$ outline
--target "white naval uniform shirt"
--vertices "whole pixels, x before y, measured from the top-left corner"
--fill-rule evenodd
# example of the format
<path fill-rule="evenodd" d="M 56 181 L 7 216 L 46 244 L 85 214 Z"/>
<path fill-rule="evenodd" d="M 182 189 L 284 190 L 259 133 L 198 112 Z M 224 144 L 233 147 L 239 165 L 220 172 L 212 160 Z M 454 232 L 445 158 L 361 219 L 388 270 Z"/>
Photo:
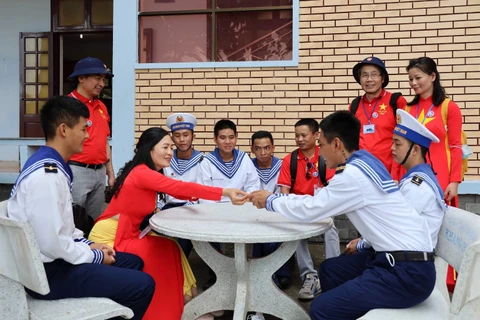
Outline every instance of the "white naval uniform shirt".
<path fill-rule="evenodd" d="M 302 195 L 271 195 L 267 200 L 267 210 L 276 211 L 288 218 L 302 222 L 313 222 L 345 213 L 357 229 L 371 244 L 376 251 L 423 251 L 430 252 L 433 248 L 428 227 L 425 219 L 417 213 L 398 190 L 390 193 L 385 193 L 374 184 L 358 167 L 347 163 L 343 172 L 336 174 L 329 182 L 329 186 L 322 188 L 316 196 Z"/>
<path fill-rule="evenodd" d="M 261 189 L 271 192 L 276 193 L 280 192 L 280 186 L 276 183 L 278 183 L 278 178 L 280 173 L 280 169 L 283 161 L 273 156 L 272 163 L 272 167 L 264 169 L 259 169 L 255 158 L 252 160 L 254 164 L 258 174 L 260 181 Z"/>
<path fill-rule="evenodd" d="M 28 221 L 32 227 L 40 250 L 42 262 L 47 263 L 57 259 L 62 259 L 72 264 L 93 263 L 103 263 L 103 252 L 99 250 L 92 250 L 89 246 L 92 242 L 83 237 L 83 232 L 75 228 L 72 209 L 72 199 L 69 178 L 59 169 L 57 173 L 51 172 L 46 172 L 42 166 L 25 177 L 16 188 L 14 195 L 8 201 L 8 217 L 15 220 Z"/>
<path fill-rule="evenodd" d="M 240 189 L 248 193 L 260 189 L 260 181 L 255 167 L 252 162 L 251 158 L 243 151 L 236 150 L 237 154 L 235 161 L 235 163 L 225 164 L 221 161 L 212 153 L 205 156 L 203 161 L 199 165 L 199 178 L 197 182 L 204 185 L 225 188 L 235 188 Z M 230 202 L 230 198 L 225 196 L 221 198 L 220 202 Z M 211 203 L 216 201 L 204 200 L 199 200 L 199 203 Z"/>
<path fill-rule="evenodd" d="M 443 194 L 439 201 L 438 191 L 435 190 L 435 182 L 421 172 L 409 172 L 400 182 L 399 186 L 402 193 L 410 204 L 414 207 L 416 211 L 426 219 L 430 232 L 433 248 L 435 248 L 438 240 L 438 233 L 439 233 L 445 212 L 448 208 L 443 199 Z M 426 180 L 419 180 L 414 177 L 421 177 Z"/>
<path fill-rule="evenodd" d="M 173 157 L 169 167 L 164 168 L 164 175 L 170 178 L 187 182 L 197 182 L 199 172 L 198 167 L 199 163 L 203 160 L 204 154 L 200 152 L 195 150 L 190 159 L 186 160 L 177 158 L 177 154 L 175 149 L 174 153 L 174 157 Z M 167 194 L 167 203 L 186 203 L 186 201 L 184 200 L 177 199 Z"/>

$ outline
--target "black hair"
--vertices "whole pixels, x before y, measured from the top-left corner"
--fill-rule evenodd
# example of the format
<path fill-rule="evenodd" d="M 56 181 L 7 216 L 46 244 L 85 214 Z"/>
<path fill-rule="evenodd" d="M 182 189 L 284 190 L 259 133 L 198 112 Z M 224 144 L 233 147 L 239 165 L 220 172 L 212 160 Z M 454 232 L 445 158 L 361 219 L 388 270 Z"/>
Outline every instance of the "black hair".
<path fill-rule="evenodd" d="M 340 111 L 337 111 L 324 118 L 320 123 L 320 129 L 327 142 L 332 143 L 333 139 L 338 137 L 342 142 L 348 152 L 353 152 L 359 150 L 360 124 L 359 120 L 347 110 Z"/>
<path fill-rule="evenodd" d="M 272 135 L 270 132 L 261 130 L 254 133 L 251 138 L 251 145 L 253 145 L 255 140 L 257 139 L 268 138 L 272 144 L 272 145 L 274 144 L 274 140 Z"/>
<path fill-rule="evenodd" d="M 230 120 L 226 119 L 222 119 L 217 122 L 214 127 L 214 136 L 218 138 L 219 132 L 220 131 L 225 129 L 229 129 L 233 130 L 235 135 L 237 135 L 237 128 L 235 124 Z"/>
<path fill-rule="evenodd" d="M 117 197 L 119 192 L 122 187 L 125 180 L 129 173 L 137 166 L 141 164 L 146 164 L 150 169 L 155 170 L 156 169 L 150 154 L 151 151 L 159 141 L 161 141 L 164 137 L 169 135 L 168 131 L 162 128 L 157 127 L 153 127 L 144 131 L 141 135 L 137 143 L 135 150 L 135 154 L 132 160 L 126 163 L 124 167 L 120 171 L 119 175 L 116 180 L 114 185 L 107 196 L 107 203 L 113 196 Z M 160 172 L 163 174 L 163 168 Z"/>
<path fill-rule="evenodd" d="M 295 123 L 295 127 L 302 126 L 308 126 L 311 132 L 314 133 L 315 133 L 319 131 L 319 122 L 312 118 L 304 118 L 302 119 L 301 119 Z"/>
<path fill-rule="evenodd" d="M 434 60 L 428 57 L 421 57 L 416 59 L 411 59 L 406 69 L 407 73 L 411 68 L 418 68 L 424 73 L 428 75 L 435 73 L 435 79 L 433 83 L 433 88 L 432 101 L 435 106 L 439 106 L 444 101 L 446 97 L 446 93 L 443 87 L 440 82 L 440 75 L 437 69 L 437 66 Z M 409 104 L 410 105 L 414 105 L 418 104 L 421 96 L 417 94 Z"/>
<path fill-rule="evenodd" d="M 67 96 L 57 96 L 48 100 L 44 105 L 40 112 L 41 125 L 43 130 L 46 141 L 53 139 L 55 137 L 57 128 L 63 123 L 72 128 L 79 123 L 81 117 L 88 119 L 90 115 L 88 108 L 80 101 L 74 98 Z"/>

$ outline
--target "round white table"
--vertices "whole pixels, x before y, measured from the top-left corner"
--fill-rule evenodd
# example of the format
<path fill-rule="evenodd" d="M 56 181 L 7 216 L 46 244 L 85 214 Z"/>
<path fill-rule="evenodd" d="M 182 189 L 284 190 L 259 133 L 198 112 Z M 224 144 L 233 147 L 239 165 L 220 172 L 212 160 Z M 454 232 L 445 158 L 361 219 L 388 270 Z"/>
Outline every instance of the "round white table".
<path fill-rule="evenodd" d="M 234 320 L 244 320 L 248 311 L 262 312 L 284 319 L 306 320 L 311 318 L 300 304 L 278 289 L 272 279 L 273 273 L 284 264 L 295 251 L 300 240 L 323 234 L 332 226 L 333 222 L 331 218 L 315 223 L 302 223 L 291 221 L 277 213 L 255 208 L 251 203 L 236 207 L 230 203 L 210 203 L 172 208 L 155 214 L 149 221 L 152 229 L 167 236 L 190 239 L 198 255 L 210 266 L 217 276 L 217 282 L 206 291 L 186 304 L 182 318 L 184 320 L 190 320 L 207 313 L 219 310 L 234 310 Z M 263 258 L 248 259 L 246 244 L 263 243 L 268 242 L 284 242 L 277 251 Z M 208 242 L 234 243 L 234 258 L 223 255 L 216 251 Z"/>

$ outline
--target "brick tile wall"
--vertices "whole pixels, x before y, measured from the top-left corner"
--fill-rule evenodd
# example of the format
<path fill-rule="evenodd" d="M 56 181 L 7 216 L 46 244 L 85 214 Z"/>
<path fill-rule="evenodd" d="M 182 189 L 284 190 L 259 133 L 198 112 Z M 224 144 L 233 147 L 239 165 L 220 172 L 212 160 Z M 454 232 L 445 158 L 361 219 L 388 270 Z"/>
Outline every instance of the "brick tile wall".
<path fill-rule="evenodd" d="M 313 117 L 319 120 L 333 111 L 346 109 L 350 101 L 361 93 L 361 88 L 353 79 L 351 71 L 354 64 L 365 57 L 374 54 L 385 60 L 391 79 L 388 87 L 389 91 L 400 91 L 410 100 L 412 93 L 408 84 L 405 68 L 409 59 L 428 55 L 437 61 L 443 84 L 447 92 L 461 108 L 468 137 L 468 142 L 474 152 L 470 159 L 469 179 L 476 179 L 480 172 L 480 0 L 405 1 L 401 0 L 338 0 L 308 1 L 300 0 L 300 63 L 298 67 L 267 68 L 168 69 L 136 70 L 136 138 L 150 126 L 164 126 L 166 117 L 173 112 L 191 112 L 198 118 L 195 146 L 200 152 L 213 150 L 213 126 L 218 119 L 229 118 L 238 125 L 239 137 L 238 144 L 240 149 L 248 151 L 250 134 L 260 129 L 272 131 L 275 139 L 277 156 L 282 157 L 295 148 L 293 126 L 298 119 L 304 117 Z"/>

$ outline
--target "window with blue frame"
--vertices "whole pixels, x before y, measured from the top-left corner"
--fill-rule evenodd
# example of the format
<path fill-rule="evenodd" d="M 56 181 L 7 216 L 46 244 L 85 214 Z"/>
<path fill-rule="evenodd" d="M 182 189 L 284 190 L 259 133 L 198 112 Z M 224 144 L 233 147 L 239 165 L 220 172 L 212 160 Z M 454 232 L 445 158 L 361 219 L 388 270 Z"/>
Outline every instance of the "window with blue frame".
<path fill-rule="evenodd" d="M 293 2 L 298 0 L 139 0 L 139 46 L 138 59 L 139 63 L 172 63 L 227 62 L 256 61 L 288 61 L 293 59 Z"/>

